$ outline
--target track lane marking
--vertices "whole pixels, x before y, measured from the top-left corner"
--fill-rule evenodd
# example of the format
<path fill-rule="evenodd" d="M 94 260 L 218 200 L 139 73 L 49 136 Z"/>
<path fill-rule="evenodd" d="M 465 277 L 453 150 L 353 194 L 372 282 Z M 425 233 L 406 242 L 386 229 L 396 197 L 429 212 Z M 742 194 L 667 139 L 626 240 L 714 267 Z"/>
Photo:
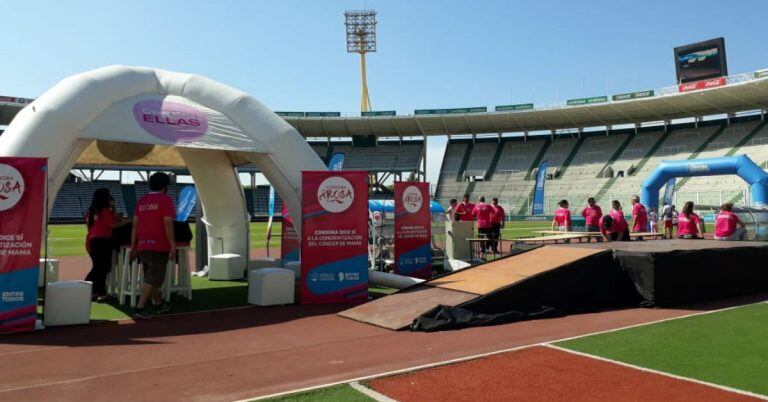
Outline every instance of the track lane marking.
<path fill-rule="evenodd" d="M 645 372 L 654 374 L 711 387 L 734 393 L 768 401 L 768 395 L 759 394 L 727 386 L 683 376 L 657 370 L 603 357 L 565 348 L 548 343 L 543 343 L 541 346 L 587 358 L 593 359 L 626 367 Z"/>
<path fill-rule="evenodd" d="M 502 349 L 439 362 L 430 363 L 422 365 L 371 375 L 292 390 L 261 396 L 251 397 L 235 401 L 233 402 L 246 402 L 266 399 L 301 393 L 352 382 L 358 382 L 434 368 L 457 363 L 479 359 L 499 354 L 521 350 L 539 346 L 546 346 L 547 344 L 560 342 L 629 329 L 680 319 L 719 312 L 754 305 L 768 303 L 768 299 L 756 302 L 750 303 L 718 309 L 673 317 L 601 331 L 594 332 L 581 335 L 543 342 Z"/>

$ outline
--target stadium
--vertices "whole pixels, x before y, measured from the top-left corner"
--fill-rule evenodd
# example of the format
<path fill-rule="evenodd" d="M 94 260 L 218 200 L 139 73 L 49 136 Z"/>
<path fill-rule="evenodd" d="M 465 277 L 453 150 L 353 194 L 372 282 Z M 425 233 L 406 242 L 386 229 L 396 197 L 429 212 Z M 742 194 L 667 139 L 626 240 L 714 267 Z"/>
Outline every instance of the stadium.
<path fill-rule="evenodd" d="M 768 276 L 764 262 L 768 254 L 768 69 L 728 74 L 723 37 L 674 48 L 676 76 L 669 86 L 569 99 L 554 103 L 501 104 L 372 111 L 364 55 L 376 52 L 375 10 L 346 12 L 347 51 L 362 56 L 361 112 L 273 110 L 246 92 L 198 74 L 147 67 L 112 65 L 70 74 L 34 99 L 0 94 L 0 219 L 7 223 L 0 246 L 0 356 L 16 363 L 0 368 L 0 400 L 393 400 L 767 400 L 765 377 Z M 161 192 L 170 197 L 173 213 L 161 218 L 163 234 L 169 236 L 160 284 L 151 286 L 150 254 L 136 254 L 147 201 Z M 109 270 L 104 275 L 105 294 L 96 293 L 93 223 L 97 194 L 107 188 L 115 217 L 134 229 L 110 228 Z M 450 201 L 465 198 L 480 205 L 494 197 L 503 211 L 496 238 L 483 231 L 477 205 L 464 220 Z M 733 207 L 744 233 L 724 242 L 718 219 Z M 674 216 L 675 230 L 665 237 L 662 209 L 694 203 Z M 590 198 L 605 211 L 597 227 L 581 215 Z M 698 233 L 686 238 L 680 229 L 689 213 L 699 218 Z M 610 221 L 618 216 L 635 226 L 614 238 Z M 658 215 L 637 225 L 635 202 Z M 35 267 L 14 258 L 29 247 Z M 9 185 L 20 176 L 24 187 L 16 199 Z M 557 220 L 563 209 L 569 210 L 567 225 Z M 446 144 L 434 153 L 431 140 Z"/>

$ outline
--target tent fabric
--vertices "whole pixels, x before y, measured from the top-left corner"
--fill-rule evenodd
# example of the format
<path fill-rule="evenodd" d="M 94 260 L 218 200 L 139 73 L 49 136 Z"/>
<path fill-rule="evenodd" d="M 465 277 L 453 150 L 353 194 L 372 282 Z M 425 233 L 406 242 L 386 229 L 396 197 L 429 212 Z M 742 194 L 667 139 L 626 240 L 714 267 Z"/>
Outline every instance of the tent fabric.
<path fill-rule="evenodd" d="M 293 216 L 301 216 L 301 171 L 328 170 L 298 131 L 254 98 L 240 91 L 200 76 L 142 67 L 110 66 L 75 75 L 64 79 L 19 112 L 5 132 L 0 147 L 0 156 L 48 157 L 49 212 L 63 182 L 76 162 L 95 164 L 117 159 L 135 165 L 186 166 L 194 178 L 202 203 L 211 254 L 227 253 L 249 256 L 247 216 L 244 195 L 234 165 L 252 163 L 271 182 Z M 297 233 L 301 234 L 301 220 L 294 222 Z M 125 157 L 120 156 L 120 145 L 124 143 Z"/>
<path fill-rule="evenodd" d="M 416 318 L 411 326 L 412 331 L 434 332 L 435 331 L 467 328 L 471 327 L 504 324 L 532 319 L 551 318 L 557 317 L 565 315 L 565 312 L 549 307 L 542 306 L 534 311 L 525 312 L 517 311 L 508 311 L 495 314 L 488 314 L 478 313 L 464 308 L 453 306 L 440 305 Z"/>

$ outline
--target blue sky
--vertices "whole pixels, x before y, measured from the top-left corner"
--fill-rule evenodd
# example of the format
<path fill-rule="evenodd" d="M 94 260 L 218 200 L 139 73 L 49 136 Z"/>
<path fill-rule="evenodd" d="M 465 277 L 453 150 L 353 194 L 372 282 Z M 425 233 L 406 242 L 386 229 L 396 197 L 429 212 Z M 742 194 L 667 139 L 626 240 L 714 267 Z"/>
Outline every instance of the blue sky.
<path fill-rule="evenodd" d="M 343 11 L 368 7 L 378 11 L 378 52 L 368 56 L 369 88 L 374 109 L 408 113 L 417 108 L 480 106 L 531 102 L 545 104 L 572 98 L 663 87 L 675 83 L 672 47 L 724 35 L 730 74 L 768 67 L 768 31 L 763 29 L 768 3 L 764 0 L 724 2 L 712 1 L 445 1 L 45 1 L 10 0 L 2 3 L 3 44 L 0 53 L 0 94 L 34 98 L 65 76 L 110 64 L 143 65 L 204 75 L 252 94 L 274 110 L 359 111 L 359 56 L 346 53 L 343 20 Z M 430 180 L 440 161 L 444 140 L 430 141 Z"/>

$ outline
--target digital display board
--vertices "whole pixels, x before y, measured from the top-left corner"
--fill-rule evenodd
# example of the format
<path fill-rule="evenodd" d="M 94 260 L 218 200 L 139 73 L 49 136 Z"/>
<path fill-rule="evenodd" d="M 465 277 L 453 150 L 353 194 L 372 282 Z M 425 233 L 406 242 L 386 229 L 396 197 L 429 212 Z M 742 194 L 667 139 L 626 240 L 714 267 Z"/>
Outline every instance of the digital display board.
<path fill-rule="evenodd" d="M 727 76 L 727 65 L 724 39 L 723 37 L 674 48 L 675 62 L 677 78 L 677 82 L 680 84 L 712 78 Z"/>

